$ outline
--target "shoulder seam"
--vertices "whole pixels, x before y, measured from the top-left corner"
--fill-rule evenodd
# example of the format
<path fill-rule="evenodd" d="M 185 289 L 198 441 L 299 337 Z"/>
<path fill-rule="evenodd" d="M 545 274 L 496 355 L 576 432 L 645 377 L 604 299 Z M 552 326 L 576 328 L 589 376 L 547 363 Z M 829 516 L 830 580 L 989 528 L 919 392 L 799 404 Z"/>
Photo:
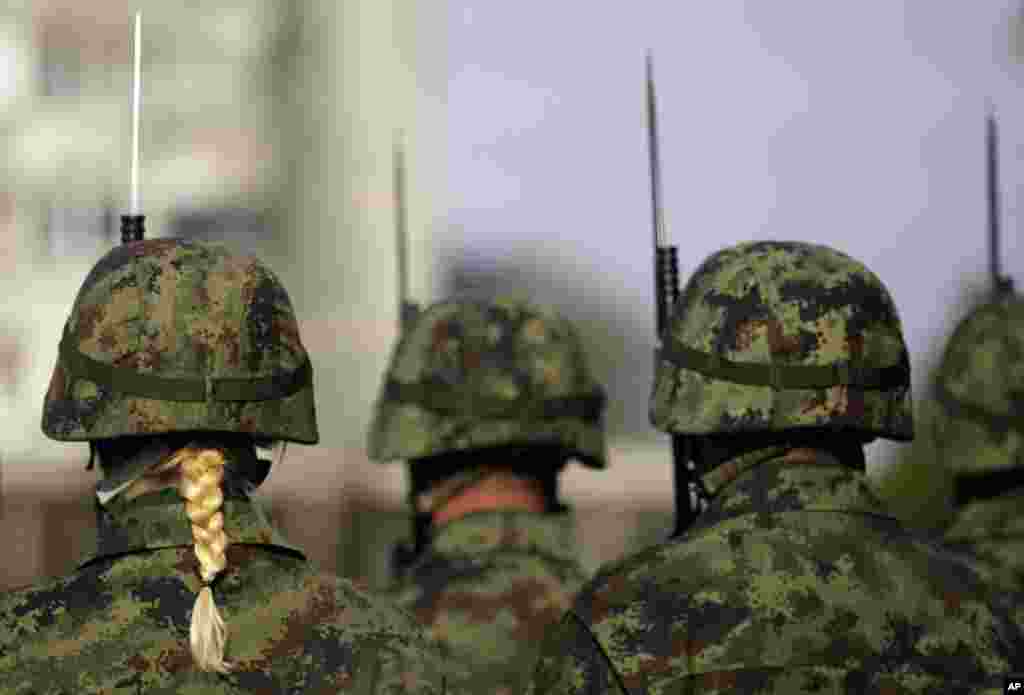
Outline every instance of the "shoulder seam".
<path fill-rule="evenodd" d="M 592 643 L 605 662 L 609 671 L 623 695 L 629 695 L 630 691 L 625 687 L 620 675 L 609 657 L 596 637 L 585 622 L 578 616 L 574 610 L 568 610 L 567 616 L 578 624 L 585 632 L 589 637 Z"/>

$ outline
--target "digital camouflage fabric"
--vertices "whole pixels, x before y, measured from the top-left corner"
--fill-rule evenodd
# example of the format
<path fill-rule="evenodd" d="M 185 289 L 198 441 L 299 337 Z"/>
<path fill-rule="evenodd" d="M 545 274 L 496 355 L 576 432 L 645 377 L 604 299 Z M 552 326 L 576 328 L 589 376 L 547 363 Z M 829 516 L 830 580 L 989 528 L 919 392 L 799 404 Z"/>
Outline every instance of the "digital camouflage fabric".
<path fill-rule="evenodd" d="M 609 566 L 588 582 L 541 652 L 532 692 L 540 694 L 801 693 L 976 693 L 983 687 L 997 688 L 1024 645 L 1005 605 L 993 601 L 981 579 L 969 568 L 888 516 L 860 472 L 818 449 L 777 446 L 753 449 L 700 471 L 710 504 L 680 536 Z M 692 276 L 677 305 L 663 342 L 650 408 L 654 426 L 679 435 L 733 433 L 741 443 L 757 432 L 836 428 L 896 439 L 912 438 L 909 362 L 896 309 L 883 284 L 859 262 L 827 247 L 794 242 L 745 243 L 713 254 Z"/>
<path fill-rule="evenodd" d="M 974 572 L 887 516 L 859 473 L 818 451 L 769 449 L 746 453 L 703 478 L 715 499 L 685 535 L 627 558 L 600 571 L 580 592 L 573 608 L 546 641 L 531 691 L 535 695 L 577 694 L 666 695 L 674 693 L 823 693 L 876 694 L 979 693 L 988 685 L 994 693 L 1024 647 L 1005 612 L 990 606 L 986 589 Z"/>
<path fill-rule="evenodd" d="M 1024 468 L 1024 301 L 1012 296 L 983 305 L 971 312 L 954 330 L 943 356 L 934 392 L 936 416 L 932 435 L 943 467 L 957 475 L 1003 474 Z M 959 510 L 945 537 L 949 547 L 971 558 L 1001 591 L 1024 593 L 1024 487 L 1018 481 L 1006 483 L 1003 493 L 990 498 L 969 500 Z"/>
<path fill-rule="evenodd" d="M 175 239 L 155 239 L 124 244 L 113 249 L 94 266 L 81 288 L 69 318 L 44 405 L 42 428 L 47 437 L 62 441 L 83 441 L 124 436 L 200 430 L 257 434 L 269 438 L 311 444 L 318 442 L 311 371 L 288 294 L 272 271 L 255 258 L 235 255 L 223 246 Z"/>
<path fill-rule="evenodd" d="M 65 329 L 44 410 L 43 430 L 51 439 L 125 444 L 124 437 L 147 435 L 139 452 L 102 466 L 110 476 L 97 490 L 99 535 L 95 552 L 68 577 L 7 594 L 0 601 L 0 693 L 51 695 L 77 693 L 444 693 L 440 657 L 410 617 L 373 600 L 344 581 L 319 572 L 279 538 L 244 491 L 258 471 L 243 470 L 240 480 L 232 481 L 165 471 L 133 500 L 119 491 L 155 465 L 166 462 L 173 433 L 216 432 L 227 450 L 254 449 L 258 440 L 317 441 L 312 372 L 287 294 L 273 274 L 256 259 L 234 256 L 223 247 L 171 239 L 125 243 L 102 258 L 84 281 Z M 233 668 L 226 676 L 198 667 L 212 651 L 214 667 L 220 667 L 217 610 L 227 623 L 226 659 Z M 190 650 L 190 640 L 206 634 L 215 648 Z M 226 542 L 226 569 L 210 567 Z M 242 433 L 248 448 L 225 433 Z"/>
<path fill-rule="evenodd" d="M 879 497 L 891 513 L 911 529 L 930 534 L 941 534 L 951 523 L 955 514 L 955 481 L 952 473 L 939 463 L 941 459 L 937 452 L 932 434 L 935 423 L 935 403 L 927 398 L 917 398 L 915 402 L 914 424 L 916 435 L 912 444 L 899 447 L 891 461 L 870 471 L 869 478 Z"/>
<path fill-rule="evenodd" d="M 449 692 L 472 694 L 520 695 L 526 690 L 542 639 L 571 605 L 572 597 L 586 578 L 576 559 L 570 514 L 540 514 L 522 511 L 490 511 L 470 514 L 436 528 L 432 544 L 391 591 L 398 605 L 415 616 L 442 645 L 449 670 Z"/>
<path fill-rule="evenodd" d="M 425 458 L 441 453 L 506 445 L 561 444 L 585 465 L 601 468 L 606 464 L 603 421 L 604 393 L 588 368 L 582 344 L 572 324 L 552 310 L 518 300 L 502 299 L 490 302 L 448 300 L 433 305 L 422 312 L 402 335 L 393 353 L 370 428 L 368 443 L 369 458 L 380 461 Z"/>
<path fill-rule="evenodd" d="M 948 341 L 944 335 L 939 342 L 932 345 L 928 352 L 935 351 L 934 360 L 928 359 L 928 374 L 914 379 L 926 387 L 918 390 L 914 405 L 915 438 L 910 445 L 898 447 L 892 460 L 886 465 L 873 469 L 870 476 L 880 497 L 892 513 L 910 527 L 929 533 L 941 533 L 950 525 L 955 515 L 955 488 L 954 471 L 942 464 L 943 458 L 937 449 L 935 433 L 942 416 L 940 407 L 933 397 L 933 386 L 941 365 L 941 357 Z M 962 276 L 957 299 L 943 310 L 953 316 L 966 316 L 990 301 L 992 296 L 989 278 L 985 277 L 985 282 L 976 282 L 968 276 Z"/>
<path fill-rule="evenodd" d="M 317 571 L 299 552 L 284 544 L 250 500 L 230 497 L 224 500 L 225 527 L 231 537 L 227 567 L 216 583 L 216 600 L 229 632 L 225 659 L 236 668 L 228 675 L 199 672 L 189 651 L 190 613 L 201 585 L 189 523 L 176 491 L 169 489 L 126 502 L 120 497 L 101 512 L 98 549 L 70 576 L 0 596 L 0 694 L 9 695 L 82 695 L 118 693 L 174 694 L 263 693 L 445 693 L 439 657 L 410 617 L 370 597 L 347 581 Z"/>
<path fill-rule="evenodd" d="M 713 254 L 694 272 L 674 308 L 657 368 L 650 406 L 651 423 L 662 431 L 696 435 L 717 432 L 745 432 L 828 426 L 853 427 L 878 436 L 907 441 L 913 436 L 909 365 L 896 306 L 881 281 L 860 262 L 830 248 L 807 243 L 766 241 L 740 244 Z"/>
<path fill-rule="evenodd" d="M 1024 302 L 1017 297 L 986 304 L 974 310 L 955 328 L 942 357 L 932 395 L 938 407 L 938 417 L 932 435 L 945 465 L 957 474 L 997 472 L 1024 466 L 1024 330 Z"/>
<path fill-rule="evenodd" d="M 985 566 L 979 570 L 1001 591 L 1020 594 L 1017 600 L 1024 618 L 1024 489 L 1018 486 L 993 499 L 975 501 L 963 507 L 944 537 L 948 547 Z M 1024 628 L 1024 619 L 1020 623 Z"/>

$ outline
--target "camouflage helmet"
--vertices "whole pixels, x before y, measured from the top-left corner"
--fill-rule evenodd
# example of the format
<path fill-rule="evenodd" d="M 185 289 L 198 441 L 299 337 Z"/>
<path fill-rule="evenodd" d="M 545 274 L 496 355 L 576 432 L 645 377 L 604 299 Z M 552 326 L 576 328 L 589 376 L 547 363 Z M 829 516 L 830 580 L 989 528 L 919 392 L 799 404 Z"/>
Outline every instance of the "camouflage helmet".
<path fill-rule="evenodd" d="M 155 239 L 124 244 L 112 250 L 96 264 L 83 283 L 65 327 L 43 411 L 42 430 L 50 438 L 62 441 L 89 441 L 127 436 L 193 431 L 248 433 L 256 437 L 311 444 L 318 443 L 311 365 L 300 338 L 290 299 L 276 276 L 257 259 L 233 254 L 224 246 L 174 239 Z"/>
<path fill-rule="evenodd" d="M 828 247 L 804 242 L 747 242 L 712 254 L 694 273 L 675 306 L 656 363 L 656 376 L 650 404 L 650 420 L 656 428 L 672 433 L 695 435 L 714 433 L 772 431 L 812 427 L 847 428 L 871 435 L 906 441 L 913 437 L 909 360 L 896 307 L 882 282 L 860 262 Z"/>
<path fill-rule="evenodd" d="M 599 468 L 606 466 L 603 389 L 590 373 L 580 339 L 571 323 L 551 310 L 521 300 L 501 299 L 492 302 L 450 300 L 431 305 L 408 325 L 395 348 L 376 407 L 368 438 L 368 457 L 378 461 L 421 458 L 454 451 L 509 445 L 560 444 L 587 466 Z"/>
<path fill-rule="evenodd" d="M 985 473 L 1009 469 L 1024 463 L 1024 301 L 1015 296 L 978 306 L 959 323 L 946 346 L 933 386 L 936 405 L 933 432 L 939 455 L 947 467 L 956 473 Z"/>

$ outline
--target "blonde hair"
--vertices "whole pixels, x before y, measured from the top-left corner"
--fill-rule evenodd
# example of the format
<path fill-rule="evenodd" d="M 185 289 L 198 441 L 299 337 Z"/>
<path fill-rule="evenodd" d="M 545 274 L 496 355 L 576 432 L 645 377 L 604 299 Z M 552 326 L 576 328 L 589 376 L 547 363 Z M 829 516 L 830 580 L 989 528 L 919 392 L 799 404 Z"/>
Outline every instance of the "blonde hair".
<path fill-rule="evenodd" d="M 209 585 L 217 575 L 225 569 L 227 563 L 226 550 L 229 540 L 224 530 L 224 517 L 221 509 L 224 497 L 222 489 L 225 461 L 224 454 L 219 449 L 186 447 L 178 450 L 167 459 L 154 467 L 141 479 L 134 484 L 128 493 L 131 498 L 168 485 L 169 473 L 177 473 L 169 478 L 185 501 L 185 512 L 191 522 L 195 553 L 200 565 L 200 575 L 205 585 L 200 591 L 193 608 L 190 630 L 190 649 L 195 662 L 200 670 L 227 673 L 232 667 L 223 660 L 228 629 L 218 611 Z"/>

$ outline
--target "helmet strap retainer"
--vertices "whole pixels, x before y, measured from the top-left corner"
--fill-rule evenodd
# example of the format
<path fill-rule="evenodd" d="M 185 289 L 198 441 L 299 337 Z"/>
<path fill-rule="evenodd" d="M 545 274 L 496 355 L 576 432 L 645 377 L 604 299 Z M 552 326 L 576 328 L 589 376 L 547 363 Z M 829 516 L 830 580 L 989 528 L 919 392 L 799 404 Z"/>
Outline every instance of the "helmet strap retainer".
<path fill-rule="evenodd" d="M 87 380 L 123 395 L 172 402 L 252 402 L 283 399 L 311 386 L 313 381 L 312 366 L 307 354 L 298 368 L 289 371 L 256 378 L 214 378 L 208 375 L 201 378 L 165 377 L 148 374 L 98 361 L 81 352 L 73 345 L 70 333 L 66 327 L 59 349 L 61 362 L 69 384 L 77 380 Z"/>
<path fill-rule="evenodd" d="M 910 387 L 909 359 L 905 350 L 896 364 L 877 368 L 846 362 L 830 365 L 806 365 L 738 362 L 727 359 L 716 352 L 708 353 L 685 346 L 675 340 L 670 340 L 658 352 L 658 359 L 669 362 L 679 368 L 690 370 L 707 377 L 744 385 L 769 387 L 775 390 L 820 389 L 842 386 L 871 390 L 893 390 Z"/>
<path fill-rule="evenodd" d="M 517 420 L 572 418 L 578 418 L 588 422 L 600 421 L 606 406 L 606 394 L 600 386 L 589 393 L 559 398 L 536 399 L 527 397 L 512 399 L 482 396 L 470 389 L 445 388 L 435 384 L 405 383 L 391 379 L 386 382 L 384 389 L 384 398 L 391 402 L 414 405 L 445 415 L 471 414 L 475 417 L 497 418 L 506 417 Z"/>

